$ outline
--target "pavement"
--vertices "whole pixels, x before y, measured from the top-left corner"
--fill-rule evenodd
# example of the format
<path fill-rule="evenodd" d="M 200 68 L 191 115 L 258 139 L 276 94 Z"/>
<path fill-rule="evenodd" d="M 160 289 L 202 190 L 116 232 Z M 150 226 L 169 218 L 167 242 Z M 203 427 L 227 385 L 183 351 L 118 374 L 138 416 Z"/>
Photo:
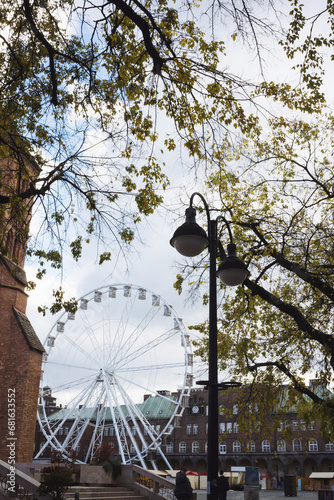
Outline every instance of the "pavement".
<path fill-rule="evenodd" d="M 318 500 L 318 492 L 316 491 L 310 492 L 312 491 L 297 491 L 297 497 L 286 497 L 284 491 L 285 490 L 262 490 L 262 488 L 259 492 L 259 500 L 277 500 L 285 498 L 286 499 L 290 498 L 292 499 L 296 498 L 296 500 Z M 244 500 L 244 491 L 234 491 L 230 490 L 227 494 L 227 500 Z"/>

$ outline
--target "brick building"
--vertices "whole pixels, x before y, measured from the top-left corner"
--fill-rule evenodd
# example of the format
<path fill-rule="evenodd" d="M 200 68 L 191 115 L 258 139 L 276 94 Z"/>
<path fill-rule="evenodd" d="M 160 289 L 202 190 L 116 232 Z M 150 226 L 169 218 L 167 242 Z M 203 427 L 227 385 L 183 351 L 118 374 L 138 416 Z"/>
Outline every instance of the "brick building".
<path fill-rule="evenodd" d="M 1 232 L 0 245 L 0 308 L 0 459 L 7 461 L 12 458 L 15 462 L 30 462 L 33 456 L 35 419 L 37 405 L 43 348 L 35 332 L 26 315 L 26 309 L 28 296 L 25 291 L 26 281 L 26 276 L 23 268 L 26 249 L 26 244 L 31 214 L 31 208 L 32 200 L 20 204 L 5 204 L 5 211 L 1 212 L 0 225 Z M 27 158 L 23 167 L 8 159 L 0 161 L 1 182 L 0 187 L 0 195 L 14 197 L 27 188 L 30 179 L 38 174 L 38 167 Z"/>
<path fill-rule="evenodd" d="M 262 476 L 273 488 L 287 473 L 302 477 L 308 477 L 313 471 L 334 471 L 334 443 L 326 441 L 321 434 L 320 421 L 307 425 L 298 418 L 293 408 L 276 418 L 277 425 L 272 427 L 271 435 L 261 436 L 261 428 L 250 437 L 239 430 L 239 416 L 238 406 L 234 403 L 237 389 L 228 393 L 220 392 L 219 399 L 220 406 L 219 423 L 220 436 L 219 445 L 219 459 L 221 467 L 230 472 L 232 466 L 245 466 L 258 467 Z M 178 469 L 183 466 L 200 474 L 205 473 L 207 468 L 207 415 L 208 391 L 192 389 L 190 395 L 184 398 L 184 410 L 181 416 L 176 417 L 173 431 L 164 435 L 162 439 L 162 449 L 174 469 Z M 116 456 L 118 455 L 118 446 L 112 423 L 107 421 L 103 441 L 110 444 Z M 149 421 L 154 428 L 164 428 L 168 415 L 163 415 L 151 410 Z M 64 440 L 73 422 L 73 418 L 67 420 L 58 436 L 59 441 Z M 83 460 L 88 444 L 89 434 L 82 441 L 78 450 L 78 458 Z M 166 464 L 154 453 L 151 458 L 159 469 L 166 469 Z M 54 420 L 59 418 L 53 397 L 51 404 L 50 419 Z M 36 450 L 40 448 L 45 439 L 38 428 L 36 438 Z M 277 410 L 268 408 L 268 419 L 273 421 L 278 415 Z M 150 408 L 154 409 L 155 402 L 159 400 L 154 396 L 145 400 L 150 402 Z M 46 457 L 52 455 L 49 447 L 42 456 Z M 254 409 L 257 403 L 253 401 Z"/>

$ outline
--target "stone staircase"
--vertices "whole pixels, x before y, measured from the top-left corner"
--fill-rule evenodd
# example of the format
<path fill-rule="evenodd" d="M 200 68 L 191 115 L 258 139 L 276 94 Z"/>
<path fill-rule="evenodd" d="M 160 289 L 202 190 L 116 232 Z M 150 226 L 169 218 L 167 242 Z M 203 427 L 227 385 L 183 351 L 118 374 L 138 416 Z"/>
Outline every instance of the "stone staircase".
<path fill-rule="evenodd" d="M 97 486 L 71 486 L 66 492 L 64 496 L 64 500 L 146 500 L 146 498 L 126 487 L 116 486 L 111 487 Z"/>

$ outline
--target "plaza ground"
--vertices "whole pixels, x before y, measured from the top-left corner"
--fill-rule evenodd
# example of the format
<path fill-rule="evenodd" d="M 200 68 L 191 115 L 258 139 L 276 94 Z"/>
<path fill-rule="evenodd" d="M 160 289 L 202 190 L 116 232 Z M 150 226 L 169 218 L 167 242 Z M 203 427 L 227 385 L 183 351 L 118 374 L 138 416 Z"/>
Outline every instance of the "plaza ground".
<path fill-rule="evenodd" d="M 259 500 L 277 500 L 285 498 L 286 499 L 290 498 L 292 499 L 296 498 L 296 500 L 318 500 L 318 492 L 316 491 L 312 492 L 308 491 L 297 491 L 297 497 L 286 497 L 284 491 L 285 490 L 260 490 L 259 495 Z M 232 491 L 232 490 L 227 493 L 227 500 L 244 500 L 244 491 Z"/>

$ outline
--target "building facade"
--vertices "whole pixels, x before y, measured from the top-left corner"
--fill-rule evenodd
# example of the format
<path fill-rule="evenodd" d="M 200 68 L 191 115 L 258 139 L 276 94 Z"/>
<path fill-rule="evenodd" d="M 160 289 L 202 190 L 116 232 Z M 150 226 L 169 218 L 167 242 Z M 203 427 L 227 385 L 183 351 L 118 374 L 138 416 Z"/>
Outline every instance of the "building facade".
<path fill-rule="evenodd" d="M 334 444 L 326 440 L 322 435 L 319 421 L 308 425 L 299 419 L 293 409 L 284 414 L 280 413 L 278 419 L 275 410 L 268 409 L 268 419 L 274 420 L 275 414 L 277 425 L 268 436 L 268 429 L 261 437 L 261 427 L 253 433 L 241 431 L 239 424 L 240 415 L 234 391 L 239 389 L 235 389 L 227 394 L 223 392 L 219 394 L 220 411 L 219 416 L 219 464 L 227 473 L 234 466 L 243 466 L 258 467 L 262 477 L 268 479 L 273 488 L 289 473 L 301 477 L 309 477 L 313 471 L 334 471 Z M 161 447 L 172 468 L 179 469 L 184 466 L 189 470 L 202 474 L 207 471 L 207 436 L 208 392 L 203 389 L 192 389 L 190 395 L 185 397 L 183 413 L 175 418 L 173 429 L 163 435 Z M 103 443 L 109 445 L 115 456 L 120 455 L 114 428 L 111 422 L 106 422 Z M 159 416 L 158 412 L 151 411 L 148 417 L 151 426 L 158 431 L 164 428 L 168 415 Z M 51 418 L 57 418 L 57 405 L 48 387 L 48 406 Z M 78 447 L 77 455 L 80 460 L 84 459 L 90 436 L 87 434 Z M 152 451 L 150 459 L 158 469 L 165 470 L 166 465 L 157 452 Z M 58 433 L 58 440 L 64 440 L 72 424 L 69 419 Z M 36 450 L 40 449 L 45 440 L 41 432 L 37 427 L 36 438 Z M 145 400 L 150 402 L 150 408 L 154 408 L 156 397 L 147 395 Z M 51 449 L 47 448 L 43 454 L 44 458 L 51 457 Z"/>

